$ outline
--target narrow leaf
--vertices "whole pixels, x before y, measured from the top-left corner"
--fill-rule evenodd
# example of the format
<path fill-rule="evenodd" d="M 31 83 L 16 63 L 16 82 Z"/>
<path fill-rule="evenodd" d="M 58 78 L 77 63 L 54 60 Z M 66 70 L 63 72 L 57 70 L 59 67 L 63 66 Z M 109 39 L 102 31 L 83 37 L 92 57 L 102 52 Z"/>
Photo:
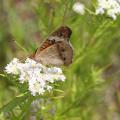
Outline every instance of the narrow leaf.
<path fill-rule="evenodd" d="M 17 96 L 12 100 L 8 103 L 2 107 L 0 109 L 0 113 L 3 112 L 8 112 L 13 109 L 17 106 L 21 104 L 21 103 L 27 99 L 29 94 L 27 93 L 23 93 L 25 94 L 22 94 L 18 96 Z"/>

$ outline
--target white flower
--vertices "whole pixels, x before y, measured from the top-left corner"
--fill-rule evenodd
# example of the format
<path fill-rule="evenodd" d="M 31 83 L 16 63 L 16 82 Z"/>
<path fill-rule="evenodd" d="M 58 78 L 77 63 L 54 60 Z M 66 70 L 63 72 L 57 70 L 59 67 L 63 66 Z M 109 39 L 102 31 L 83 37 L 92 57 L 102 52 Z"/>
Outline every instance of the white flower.
<path fill-rule="evenodd" d="M 34 81 L 30 80 L 29 83 L 29 89 L 32 95 L 35 96 L 38 92 L 39 95 L 44 93 L 45 91 L 44 87 L 46 86 L 44 85 L 42 85 L 41 82 L 40 82 L 36 80 Z M 31 83 L 32 83 L 32 84 L 31 85 Z"/>
<path fill-rule="evenodd" d="M 84 15 L 85 11 L 85 7 L 84 4 L 80 3 L 81 2 L 76 2 L 73 6 L 73 11 L 77 12 L 75 13 L 80 13 L 78 14 Z"/>
<path fill-rule="evenodd" d="M 120 14 L 120 0 L 98 0 L 98 5 L 96 10 L 96 14 L 106 14 L 107 15 L 115 20 L 116 20 L 118 14 Z"/>
<path fill-rule="evenodd" d="M 63 81 L 65 81 L 66 77 L 63 75 L 59 75 L 58 78 L 58 80 Z"/>
<path fill-rule="evenodd" d="M 105 12 L 103 8 L 102 7 L 97 9 L 96 10 L 96 14 L 104 14 Z"/>
<path fill-rule="evenodd" d="M 7 72 L 9 74 L 15 74 L 15 75 L 19 73 L 19 71 L 17 67 L 18 63 L 19 65 L 19 60 L 16 58 L 15 58 L 8 64 L 7 65 L 5 68 L 5 72 Z"/>
<path fill-rule="evenodd" d="M 48 91 L 52 90 L 52 86 L 48 85 L 46 87 Z"/>
<path fill-rule="evenodd" d="M 20 63 L 18 66 L 18 70 L 19 68 L 20 75 L 19 79 L 21 83 L 25 83 L 24 82 L 29 80 L 30 78 L 31 80 L 31 76 L 35 75 L 36 73 L 40 73 L 44 67 L 42 64 L 36 62 L 31 59 L 27 58 L 25 62 L 26 63 Z"/>
<path fill-rule="evenodd" d="M 62 70 L 61 69 L 56 67 L 51 67 L 53 68 L 47 68 L 45 72 L 47 73 L 58 74 L 62 74 Z"/>
<path fill-rule="evenodd" d="M 34 96 L 38 94 L 41 95 L 39 94 L 43 94 L 46 92 L 44 91 L 48 91 L 52 90 L 52 85 L 51 87 L 50 83 L 53 83 L 57 81 L 63 81 L 65 80 L 65 76 L 63 74 L 61 69 L 56 67 L 47 67 L 29 58 L 26 59 L 24 63 L 20 63 L 18 59 L 15 58 L 11 63 L 7 65 L 6 70 L 7 73 L 15 74 L 17 73 L 19 76 L 19 78 L 18 78 L 21 84 L 22 83 L 27 82 L 29 87 L 28 86 L 30 93 Z M 15 72 L 16 70 L 17 72 Z M 11 68 L 13 69 L 10 69 Z"/>
<path fill-rule="evenodd" d="M 25 62 L 26 65 L 30 68 L 45 68 L 45 66 L 41 65 L 43 64 L 38 63 L 35 61 L 29 58 L 27 58 Z"/>

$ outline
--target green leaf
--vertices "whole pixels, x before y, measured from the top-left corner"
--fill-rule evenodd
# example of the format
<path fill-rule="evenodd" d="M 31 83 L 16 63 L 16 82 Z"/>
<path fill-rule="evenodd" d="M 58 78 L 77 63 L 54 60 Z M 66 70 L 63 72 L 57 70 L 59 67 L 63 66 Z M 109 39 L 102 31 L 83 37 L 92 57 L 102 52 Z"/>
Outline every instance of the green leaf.
<path fill-rule="evenodd" d="M 19 42 L 15 41 L 14 41 L 16 44 L 18 46 L 26 53 L 28 54 L 28 52 Z"/>
<path fill-rule="evenodd" d="M 4 74 L 0 74 L 0 76 L 5 77 L 5 75 Z"/>
<path fill-rule="evenodd" d="M 63 93 L 65 92 L 59 89 L 54 89 L 54 91 L 62 93 Z"/>
<path fill-rule="evenodd" d="M 28 98 L 29 95 L 27 91 L 26 93 L 20 94 L 22 95 L 17 96 L 8 103 L 2 107 L 0 109 L 0 113 L 3 112 L 8 112 L 13 109 L 17 106 L 19 105 Z"/>

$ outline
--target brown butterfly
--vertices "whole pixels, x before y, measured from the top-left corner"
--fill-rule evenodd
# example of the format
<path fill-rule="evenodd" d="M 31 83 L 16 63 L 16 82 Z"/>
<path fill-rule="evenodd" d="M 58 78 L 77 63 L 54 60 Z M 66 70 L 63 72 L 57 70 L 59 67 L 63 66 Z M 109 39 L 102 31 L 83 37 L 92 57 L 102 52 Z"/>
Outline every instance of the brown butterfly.
<path fill-rule="evenodd" d="M 71 45 L 69 41 L 70 37 L 72 32 L 70 28 L 66 26 L 61 26 L 61 27 L 51 34 L 47 39 L 47 40 L 42 43 L 40 47 L 36 50 L 34 54 L 29 57 L 33 59 L 36 61 L 41 63 L 45 65 L 51 65 L 55 66 L 68 65 L 72 63 L 73 54 L 73 50 Z"/>

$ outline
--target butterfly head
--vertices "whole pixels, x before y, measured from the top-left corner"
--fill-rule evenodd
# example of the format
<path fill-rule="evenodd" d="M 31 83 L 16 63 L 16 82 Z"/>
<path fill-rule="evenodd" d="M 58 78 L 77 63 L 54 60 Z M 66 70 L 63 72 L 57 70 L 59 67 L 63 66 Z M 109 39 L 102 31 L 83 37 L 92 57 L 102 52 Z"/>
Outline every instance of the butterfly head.
<path fill-rule="evenodd" d="M 52 32 L 52 36 L 56 36 L 62 38 L 70 38 L 72 32 L 70 28 L 66 26 L 61 26 L 61 27 L 57 29 L 53 34 Z"/>

